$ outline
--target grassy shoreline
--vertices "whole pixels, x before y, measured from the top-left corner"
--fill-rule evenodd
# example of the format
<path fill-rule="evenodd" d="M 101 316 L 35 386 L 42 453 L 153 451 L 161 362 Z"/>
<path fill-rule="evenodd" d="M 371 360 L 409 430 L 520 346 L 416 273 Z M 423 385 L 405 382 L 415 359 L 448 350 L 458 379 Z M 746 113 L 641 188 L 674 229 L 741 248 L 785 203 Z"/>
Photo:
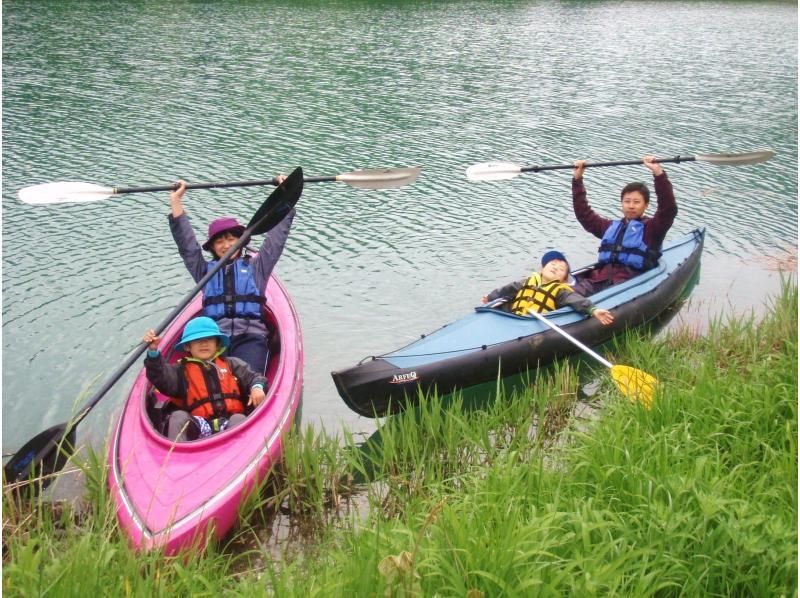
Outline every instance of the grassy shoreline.
<path fill-rule="evenodd" d="M 294 434 L 280 477 L 242 507 L 242 523 L 223 545 L 210 545 L 204 553 L 170 557 L 134 554 L 119 533 L 107 487 L 104 457 L 93 453 L 82 467 L 88 484 L 81 508 L 40 500 L 16 502 L 6 493 L 3 503 L 3 592 L 10 596 L 158 595 L 403 596 L 708 595 L 797 596 L 797 284 L 789 282 L 761 321 L 749 318 L 713 322 L 703 337 L 684 329 L 657 342 L 631 340 L 615 349 L 612 362 L 634 365 L 656 376 L 662 383 L 651 411 L 622 398 L 608 379 L 592 400 L 598 409 L 589 421 L 575 418 L 579 379 L 569 364 L 545 374 L 527 393 L 510 395 L 475 411 L 432 398 L 420 410 L 387 420 L 369 444 L 359 447 L 346 431 L 341 439 L 307 428 Z"/>

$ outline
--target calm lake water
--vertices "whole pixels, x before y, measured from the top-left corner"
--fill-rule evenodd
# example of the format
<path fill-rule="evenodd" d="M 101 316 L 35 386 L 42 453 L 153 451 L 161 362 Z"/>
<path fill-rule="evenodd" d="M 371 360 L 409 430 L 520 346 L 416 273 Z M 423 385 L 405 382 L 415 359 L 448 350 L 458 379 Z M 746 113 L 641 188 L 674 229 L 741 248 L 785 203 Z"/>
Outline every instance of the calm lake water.
<path fill-rule="evenodd" d="M 682 318 L 697 327 L 730 308 L 762 312 L 765 297 L 780 286 L 774 264 L 782 259 L 794 271 L 797 240 L 797 3 L 515 1 L 115 2 L 10 0 L 3 5 L 2 350 L 2 450 L 9 453 L 43 428 L 68 419 L 81 393 L 103 381 L 192 287 L 168 231 L 168 193 L 129 195 L 93 203 L 35 207 L 20 203 L 15 193 L 24 186 L 54 181 L 80 181 L 116 187 L 264 178 L 302 166 L 308 175 L 332 175 L 360 168 L 423 166 L 422 175 L 413 187 L 369 192 L 333 183 L 307 185 L 287 248 L 276 270 L 292 294 L 302 320 L 306 352 L 304 420 L 334 433 L 345 425 L 355 431 L 372 431 L 373 423 L 350 412 L 336 393 L 329 372 L 404 343 L 469 311 L 486 291 L 528 273 L 546 249 L 563 248 L 575 266 L 592 262 L 598 242 L 577 225 L 571 211 L 570 170 L 533 174 L 495 183 L 468 183 L 463 170 L 477 161 L 504 160 L 524 165 L 636 159 L 648 153 L 667 156 L 773 148 L 777 156 L 765 164 L 736 168 L 694 163 L 666 166 L 681 209 L 672 231 L 677 235 L 700 225 L 708 227 L 701 279 Z M 200 235 L 211 218 L 231 213 L 246 222 L 270 189 L 188 191 L 185 204 Z M 587 170 L 586 181 L 593 207 L 609 215 L 617 214 L 619 188 L 631 180 L 650 178 L 643 166 Z M 106 437 L 134 374 L 132 369 L 79 426 L 84 439 L 98 443 Z"/>

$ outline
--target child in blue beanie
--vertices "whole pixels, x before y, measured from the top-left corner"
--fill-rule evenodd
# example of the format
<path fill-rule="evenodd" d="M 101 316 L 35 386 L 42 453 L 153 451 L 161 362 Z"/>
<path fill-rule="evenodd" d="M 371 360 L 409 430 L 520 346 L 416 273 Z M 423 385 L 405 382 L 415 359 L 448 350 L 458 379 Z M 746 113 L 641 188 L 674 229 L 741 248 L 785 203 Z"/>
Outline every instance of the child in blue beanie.
<path fill-rule="evenodd" d="M 567 305 L 580 312 L 595 317 L 604 325 L 612 324 L 614 318 L 609 310 L 598 308 L 587 298 L 577 293 L 567 282 L 570 275 L 570 268 L 567 260 L 562 252 L 553 250 L 544 254 L 541 261 L 541 269 L 532 273 L 527 279 L 511 283 L 493 291 L 481 299 L 484 304 L 500 299 L 510 302 L 510 311 L 516 315 L 527 316 L 532 309 L 540 313 L 551 311 Z"/>

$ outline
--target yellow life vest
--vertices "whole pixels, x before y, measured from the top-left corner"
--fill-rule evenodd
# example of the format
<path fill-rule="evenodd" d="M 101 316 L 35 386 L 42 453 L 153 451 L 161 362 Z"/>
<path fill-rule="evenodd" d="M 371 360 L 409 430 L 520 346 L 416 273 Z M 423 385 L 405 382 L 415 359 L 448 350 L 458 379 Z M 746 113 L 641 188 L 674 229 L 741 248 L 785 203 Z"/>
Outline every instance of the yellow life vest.
<path fill-rule="evenodd" d="M 560 291 L 563 289 L 571 292 L 573 290 L 571 286 L 556 280 L 543 284 L 539 272 L 534 272 L 527 280 L 524 285 L 517 293 L 512 303 L 511 310 L 514 314 L 525 316 L 529 315 L 529 310 L 533 309 L 538 312 L 542 313 L 555 310 L 557 308 L 555 300 Z"/>

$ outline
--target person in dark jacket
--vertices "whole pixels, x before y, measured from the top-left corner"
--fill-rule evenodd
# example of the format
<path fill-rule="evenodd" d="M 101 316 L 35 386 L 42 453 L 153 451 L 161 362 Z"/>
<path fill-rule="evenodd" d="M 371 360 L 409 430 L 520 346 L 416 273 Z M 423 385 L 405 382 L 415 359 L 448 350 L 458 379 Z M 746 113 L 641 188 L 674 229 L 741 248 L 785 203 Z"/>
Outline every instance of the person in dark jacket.
<path fill-rule="evenodd" d="M 266 380 L 264 376 L 253 371 L 246 362 L 234 357 L 221 357 L 229 344 L 229 338 L 220 332 L 216 322 L 207 317 L 198 317 L 188 322 L 176 349 L 189 352 L 189 356 L 183 358 L 174 364 L 169 364 L 158 348 L 160 337 L 156 335 L 154 330 L 148 330 L 143 339 L 149 346 L 144 362 L 147 378 L 160 393 L 167 395 L 178 408 L 169 415 L 167 436 L 172 440 L 183 441 L 208 436 L 216 432 L 235 427 L 245 420 L 247 410 L 261 404 L 266 398 L 265 392 Z"/>
<path fill-rule="evenodd" d="M 265 373 L 268 356 L 268 330 L 261 311 L 266 301 L 264 294 L 268 280 L 284 248 L 296 212 L 293 207 L 280 223 L 271 230 L 262 243 L 257 254 L 252 256 L 242 249 L 205 284 L 204 291 L 204 315 L 215 320 L 223 333 L 230 337 L 229 355 L 243 359 L 256 372 Z M 208 227 L 208 236 L 201 249 L 182 203 L 186 187 L 184 181 L 178 181 L 179 187 L 170 194 L 171 212 L 169 219 L 170 229 L 186 268 L 197 283 L 242 235 L 246 228 L 233 217 L 224 217 L 213 220 Z M 211 253 L 212 259 L 207 261 L 203 256 L 202 249 Z M 280 184 L 286 177 L 280 174 L 277 179 Z"/>
<path fill-rule="evenodd" d="M 604 326 L 612 323 L 614 318 L 610 311 L 594 306 L 591 300 L 577 293 L 567 282 L 571 270 L 564 254 L 558 251 L 549 251 L 543 255 L 541 262 L 541 270 L 533 273 L 526 279 L 511 283 L 493 291 L 481 299 L 484 304 L 503 298 L 511 313 L 526 317 L 531 309 L 543 314 L 567 305 L 578 311 L 597 318 Z"/>
<path fill-rule="evenodd" d="M 607 287 L 624 281 L 655 266 L 660 255 L 660 250 L 666 235 L 673 223 L 678 211 L 671 183 L 663 169 L 653 156 L 644 156 L 643 163 L 652 172 L 658 206 L 652 218 L 644 215 L 650 200 L 649 188 L 642 182 L 634 182 L 627 185 L 621 191 L 622 218 L 614 220 L 599 216 L 589 205 L 583 179 L 586 161 L 575 160 L 572 184 L 573 207 L 576 218 L 586 231 L 601 239 L 598 260 L 599 265 L 575 285 L 575 290 L 583 295 L 591 295 Z"/>

